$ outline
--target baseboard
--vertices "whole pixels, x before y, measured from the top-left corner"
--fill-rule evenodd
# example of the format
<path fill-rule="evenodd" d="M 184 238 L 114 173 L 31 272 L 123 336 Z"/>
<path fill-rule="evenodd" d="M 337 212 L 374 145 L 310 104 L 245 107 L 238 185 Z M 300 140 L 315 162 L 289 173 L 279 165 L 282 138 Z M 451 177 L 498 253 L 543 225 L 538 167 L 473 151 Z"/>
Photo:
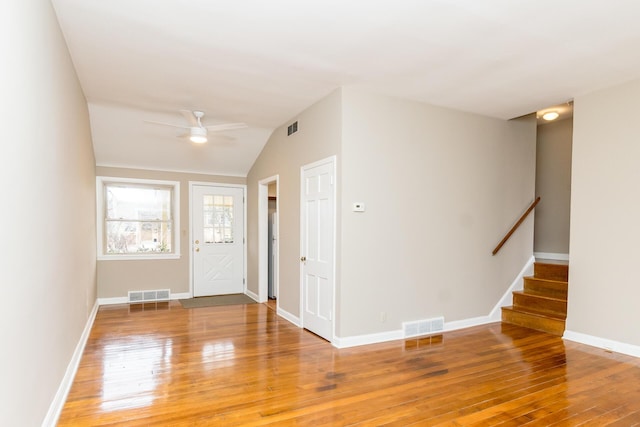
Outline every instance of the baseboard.
<path fill-rule="evenodd" d="M 277 315 L 281 317 L 290 322 L 296 326 L 300 328 L 302 327 L 302 323 L 300 318 L 299 317 L 292 314 L 283 309 L 278 307 L 277 310 Z"/>
<path fill-rule="evenodd" d="M 444 332 L 448 332 L 487 324 L 492 323 L 499 322 L 501 319 L 496 320 L 490 316 L 479 316 L 479 317 L 464 319 L 456 321 L 449 322 L 445 322 L 444 327 Z"/>
<path fill-rule="evenodd" d="M 173 293 L 170 295 L 170 299 L 173 300 L 185 299 L 189 299 L 193 297 L 191 293 L 189 292 L 185 292 L 187 293 Z"/>
<path fill-rule="evenodd" d="M 97 301 L 100 306 L 105 305 L 123 304 L 127 304 L 128 302 L 128 297 L 111 297 L 109 298 L 98 298 Z"/>
<path fill-rule="evenodd" d="M 501 320 L 501 308 L 512 305 L 513 297 L 513 291 L 523 290 L 523 279 L 525 276 L 533 274 L 533 265 L 535 261 L 534 255 L 532 256 L 518 274 L 498 302 L 493 308 L 489 314 L 488 317 L 490 321 L 484 323 L 496 322 Z"/>
<path fill-rule="evenodd" d="M 248 289 L 246 289 L 245 294 L 257 302 L 260 303 L 259 296 L 253 292 Z"/>
<path fill-rule="evenodd" d="M 563 335 L 563 339 L 580 343 L 610 351 L 640 358 L 640 346 L 630 344 L 589 335 L 573 331 L 565 330 Z"/>
<path fill-rule="evenodd" d="M 567 253 L 554 253 L 538 252 L 534 252 L 534 257 L 537 259 L 555 260 L 564 261 L 569 261 L 569 254 Z"/>
<path fill-rule="evenodd" d="M 68 365 L 64 376 L 41 426 L 52 427 L 56 426 L 59 417 L 61 413 L 76 374 L 87 342 L 98 311 L 99 305 L 97 299 L 88 318 L 83 331 L 77 344 L 71 359 Z"/>
<path fill-rule="evenodd" d="M 338 348 L 344 348 L 380 343 L 389 341 L 400 340 L 404 338 L 402 330 L 393 330 L 395 331 L 390 331 L 378 333 L 362 335 L 346 337 L 334 337 L 332 345 Z"/>

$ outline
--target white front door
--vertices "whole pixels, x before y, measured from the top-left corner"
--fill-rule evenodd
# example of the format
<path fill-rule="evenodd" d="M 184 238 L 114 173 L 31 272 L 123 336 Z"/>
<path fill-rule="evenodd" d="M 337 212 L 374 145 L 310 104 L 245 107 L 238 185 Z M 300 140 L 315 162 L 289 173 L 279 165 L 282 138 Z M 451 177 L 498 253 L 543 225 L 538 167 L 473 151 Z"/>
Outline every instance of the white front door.
<path fill-rule="evenodd" d="M 302 167 L 301 188 L 301 235 L 302 317 L 303 327 L 330 341 L 333 339 L 334 280 L 335 199 L 335 158 Z"/>
<path fill-rule="evenodd" d="M 240 187 L 233 187 L 198 185 L 192 185 L 192 225 L 192 249 L 193 293 L 195 297 L 202 296 L 244 293 L 244 189 Z"/>

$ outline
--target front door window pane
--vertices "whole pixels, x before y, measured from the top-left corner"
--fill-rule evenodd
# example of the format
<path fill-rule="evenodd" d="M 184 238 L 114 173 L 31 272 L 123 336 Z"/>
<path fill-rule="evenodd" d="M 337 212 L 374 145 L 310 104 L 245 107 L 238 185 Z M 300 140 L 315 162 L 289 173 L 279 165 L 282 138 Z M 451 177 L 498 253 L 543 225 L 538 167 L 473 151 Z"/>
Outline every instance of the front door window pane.
<path fill-rule="evenodd" d="M 205 195 L 203 198 L 203 211 L 204 243 L 234 243 L 233 228 L 233 213 L 234 203 L 233 196 L 217 195 Z"/>

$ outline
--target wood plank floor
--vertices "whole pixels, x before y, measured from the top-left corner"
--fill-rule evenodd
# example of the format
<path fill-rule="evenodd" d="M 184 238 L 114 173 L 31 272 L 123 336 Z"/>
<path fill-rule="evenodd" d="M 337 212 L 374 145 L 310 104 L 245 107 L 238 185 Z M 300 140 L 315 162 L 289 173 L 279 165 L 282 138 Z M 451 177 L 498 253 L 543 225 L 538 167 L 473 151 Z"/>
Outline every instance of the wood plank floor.
<path fill-rule="evenodd" d="M 59 422 L 59 426 L 154 425 L 187 426 L 260 426 L 264 425 L 361 426 L 492 426 L 640 425 L 640 363 L 637 359 L 562 340 L 557 337 L 511 325 L 493 324 L 444 334 L 439 336 L 337 350 L 325 341 L 279 318 L 264 304 L 190 309 L 184 309 L 176 302 L 140 306 L 101 306 L 73 385 Z"/>

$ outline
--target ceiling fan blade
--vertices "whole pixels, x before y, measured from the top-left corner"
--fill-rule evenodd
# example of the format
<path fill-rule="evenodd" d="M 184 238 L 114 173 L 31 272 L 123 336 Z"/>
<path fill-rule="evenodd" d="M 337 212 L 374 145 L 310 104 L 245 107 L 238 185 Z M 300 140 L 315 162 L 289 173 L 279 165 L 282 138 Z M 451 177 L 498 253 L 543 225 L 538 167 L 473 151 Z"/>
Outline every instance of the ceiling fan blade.
<path fill-rule="evenodd" d="M 225 124 L 206 126 L 206 129 L 213 132 L 229 130 L 240 129 L 247 128 L 248 126 L 244 123 L 226 123 L 228 124 Z"/>
<path fill-rule="evenodd" d="M 190 129 L 191 126 L 180 125 L 162 122 L 152 121 L 148 120 L 144 120 L 144 122 L 154 124 L 160 125 L 173 127 L 186 129 Z"/>
<path fill-rule="evenodd" d="M 198 121 L 193 112 L 189 110 L 180 110 L 180 112 L 190 125 L 189 127 L 198 127 L 199 125 Z"/>

